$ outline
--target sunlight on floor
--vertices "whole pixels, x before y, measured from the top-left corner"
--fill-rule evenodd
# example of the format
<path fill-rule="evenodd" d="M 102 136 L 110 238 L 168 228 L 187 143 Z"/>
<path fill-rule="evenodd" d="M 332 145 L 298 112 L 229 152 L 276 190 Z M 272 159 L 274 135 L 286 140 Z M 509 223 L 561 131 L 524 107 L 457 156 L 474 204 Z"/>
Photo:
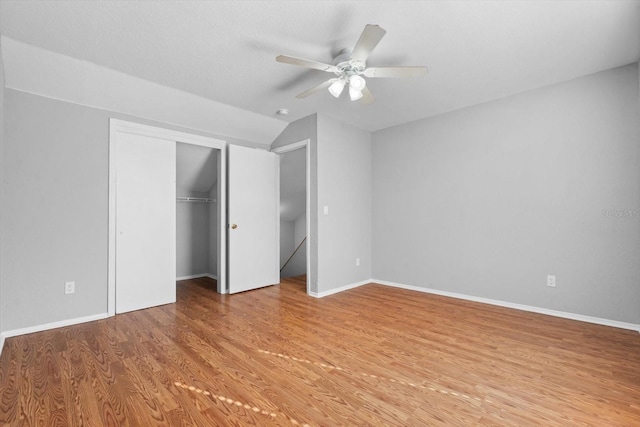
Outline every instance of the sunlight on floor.
<path fill-rule="evenodd" d="M 221 395 L 217 395 L 208 391 L 176 381 L 174 384 L 177 387 L 208 396 L 230 405 L 234 405 L 238 407 L 243 407 L 246 409 L 275 419 L 278 415 L 274 412 L 271 412 L 266 410 L 262 410 L 256 406 L 253 406 Z M 298 421 L 283 414 L 282 416 L 289 419 L 292 425 L 301 425 Z M 302 424 L 302 427 L 310 427 L 310 424 Z"/>

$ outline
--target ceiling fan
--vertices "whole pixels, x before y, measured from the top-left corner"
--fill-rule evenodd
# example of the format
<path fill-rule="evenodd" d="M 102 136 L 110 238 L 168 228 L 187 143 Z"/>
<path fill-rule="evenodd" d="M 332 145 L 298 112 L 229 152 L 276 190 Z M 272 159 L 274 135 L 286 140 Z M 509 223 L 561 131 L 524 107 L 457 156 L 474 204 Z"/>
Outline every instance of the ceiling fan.
<path fill-rule="evenodd" d="M 374 97 L 366 86 L 366 80 L 362 77 L 373 78 L 398 77 L 413 77 L 426 75 L 427 67 L 419 66 L 366 67 L 366 61 L 373 50 L 378 44 L 386 33 L 384 29 L 377 25 L 367 24 L 356 44 L 352 50 L 342 49 L 334 59 L 334 65 L 327 64 L 305 59 L 283 55 L 276 56 L 276 61 L 333 73 L 337 76 L 330 79 L 297 95 L 296 98 L 304 98 L 326 88 L 336 98 L 340 96 L 345 86 L 348 85 L 350 98 L 353 102 L 359 99 L 361 103 L 370 104 L 374 102 Z"/>

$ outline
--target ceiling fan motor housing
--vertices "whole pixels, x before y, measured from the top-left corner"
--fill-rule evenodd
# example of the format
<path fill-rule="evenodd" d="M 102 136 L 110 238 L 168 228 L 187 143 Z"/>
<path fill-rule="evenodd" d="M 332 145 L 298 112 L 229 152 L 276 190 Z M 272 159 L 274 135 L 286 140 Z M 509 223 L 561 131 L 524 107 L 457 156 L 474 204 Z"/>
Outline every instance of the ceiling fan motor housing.
<path fill-rule="evenodd" d="M 364 61 L 353 59 L 351 58 L 352 50 L 345 48 L 343 48 L 334 59 L 334 65 L 340 70 L 335 72 L 336 75 L 342 78 L 346 78 L 348 80 L 350 76 L 354 75 L 358 75 L 362 74 L 366 67 L 366 63 Z"/>

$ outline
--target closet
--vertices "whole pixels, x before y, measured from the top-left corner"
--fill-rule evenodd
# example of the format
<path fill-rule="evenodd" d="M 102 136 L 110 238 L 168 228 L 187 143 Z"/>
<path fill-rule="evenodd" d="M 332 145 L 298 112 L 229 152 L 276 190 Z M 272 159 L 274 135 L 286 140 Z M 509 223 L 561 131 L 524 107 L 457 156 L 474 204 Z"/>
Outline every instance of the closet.
<path fill-rule="evenodd" d="M 108 287 L 107 314 L 111 315 L 176 302 L 176 280 L 208 276 L 216 280 L 218 286 L 213 286 L 218 293 L 236 293 L 278 283 L 279 226 L 278 181 L 279 165 L 277 155 L 266 150 L 230 145 L 221 140 L 111 118 L 110 123 L 109 144 Z"/>
<path fill-rule="evenodd" d="M 217 205 L 217 192 L 218 162 L 219 150 L 207 147 L 177 142 L 176 148 L 176 280 L 181 280 L 206 276 L 218 280 L 217 227 L 218 222 Z"/>

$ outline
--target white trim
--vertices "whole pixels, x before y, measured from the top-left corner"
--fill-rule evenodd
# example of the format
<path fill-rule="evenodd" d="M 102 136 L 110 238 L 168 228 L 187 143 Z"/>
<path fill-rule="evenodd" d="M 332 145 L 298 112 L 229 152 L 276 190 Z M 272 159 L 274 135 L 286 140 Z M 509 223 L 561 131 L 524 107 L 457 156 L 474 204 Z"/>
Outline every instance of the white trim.
<path fill-rule="evenodd" d="M 115 316 L 115 295 L 116 291 L 115 276 L 116 268 L 115 264 L 116 222 L 116 167 L 115 160 L 116 156 L 115 147 L 118 133 L 126 133 L 151 137 L 206 147 L 220 150 L 218 167 L 219 171 L 217 205 L 219 213 L 218 218 L 219 231 L 218 236 L 219 273 L 221 280 L 218 280 L 218 292 L 223 293 L 224 288 L 221 284 L 225 282 L 226 274 L 226 223 L 226 160 L 226 151 L 227 143 L 222 140 L 127 121 L 111 118 L 109 132 L 109 187 L 108 191 L 109 203 L 108 226 L 108 287 L 107 310 L 109 316 Z"/>
<path fill-rule="evenodd" d="M 127 133 L 146 136 L 173 141 L 180 142 L 212 148 L 220 148 L 220 144 L 226 145 L 226 142 L 222 140 L 168 129 L 118 119 L 110 118 L 110 130 Z"/>
<path fill-rule="evenodd" d="M 0 355 L 1 357 L 2 353 L 4 347 L 5 339 L 5 335 L 6 334 L 2 333 L 0 335 Z"/>
<path fill-rule="evenodd" d="M 205 273 L 203 274 L 199 274 L 182 276 L 176 277 L 176 281 L 178 281 L 194 279 L 207 277 L 216 280 L 218 280 L 218 276 L 209 273 Z"/>
<path fill-rule="evenodd" d="M 216 183 L 217 187 L 217 199 L 218 227 L 217 238 L 218 252 L 217 250 L 218 261 L 217 265 L 219 278 L 216 277 L 217 283 L 217 292 L 221 294 L 226 294 L 227 270 L 227 179 L 227 151 L 225 143 L 220 149 L 217 159 L 218 174 L 219 178 Z"/>
<path fill-rule="evenodd" d="M 107 311 L 109 316 L 115 316 L 115 263 L 116 253 L 115 249 L 116 237 L 115 233 L 116 227 L 116 218 L 115 214 L 116 210 L 116 154 L 115 149 L 116 143 L 115 120 L 110 118 L 109 143 L 108 197 L 108 262 L 107 279 L 108 283 L 107 294 Z"/>
<path fill-rule="evenodd" d="M 306 147 L 306 234 L 307 238 L 305 246 L 306 246 L 306 270 L 307 275 L 306 286 L 306 291 L 309 296 L 310 293 L 310 283 L 314 283 L 318 281 L 312 280 L 311 259 L 311 242 L 312 238 L 311 233 L 311 151 L 310 138 L 303 141 Z"/>
<path fill-rule="evenodd" d="M 563 318 L 591 323 L 636 331 L 640 332 L 640 324 L 635 324 L 600 318 L 578 314 L 554 310 L 532 306 L 485 298 L 421 287 L 374 279 L 370 282 L 377 284 L 409 290 L 455 298 L 503 307 L 542 314 Z"/>
<path fill-rule="evenodd" d="M 23 328 L 6 331 L 2 332 L 2 339 L 12 337 L 59 328 L 84 323 L 105 319 L 109 317 L 109 313 L 102 313 L 94 315 L 60 321 L 39 325 Z"/>
<path fill-rule="evenodd" d="M 272 150 L 270 151 L 276 154 L 282 154 L 299 149 L 303 148 L 308 146 L 310 139 L 306 139 L 301 141 L 270 149 Z"/>
<path fill-rule="evenodd" d="M 372 279 L 362 281 L 350 284 L 337 288 L 321 292 L 309 292 L 309 295 L 316 298 L 321 298 L 338 293 L 359 287 L 368 284 L 372 283 Z"/>

